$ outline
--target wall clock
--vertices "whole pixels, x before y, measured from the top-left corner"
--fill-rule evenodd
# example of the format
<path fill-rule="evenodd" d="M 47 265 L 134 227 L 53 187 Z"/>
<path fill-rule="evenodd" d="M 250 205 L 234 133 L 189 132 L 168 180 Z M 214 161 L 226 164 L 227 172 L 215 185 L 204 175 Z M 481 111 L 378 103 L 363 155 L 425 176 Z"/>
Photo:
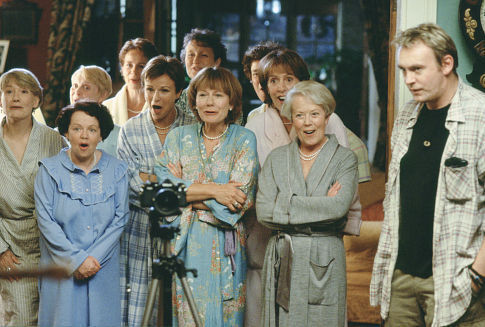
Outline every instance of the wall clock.
<path fill-rule="evenodd" d="M 473 71 L 469 74 L 467 74 L 467 80 L 475 87 L 485 92 L 485 0 L 460 0 L 459 15 L 461 30 L 464 37 L 468 45 L 472 50 L 476 59 L 473 65 Z"/>

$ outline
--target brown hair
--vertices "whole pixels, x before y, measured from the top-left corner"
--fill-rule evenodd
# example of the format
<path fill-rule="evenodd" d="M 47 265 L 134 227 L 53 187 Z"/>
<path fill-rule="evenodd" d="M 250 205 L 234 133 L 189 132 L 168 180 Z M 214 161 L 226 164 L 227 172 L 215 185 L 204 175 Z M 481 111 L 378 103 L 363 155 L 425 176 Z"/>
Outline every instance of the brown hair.
<path fill-rule="evenodd" d="M 272 41 L 263 41 L 249 48 L 245 53 L 242 62 L 243 67 L 243 71 L 246 77 L 251 81 L 251 66 L 254 61 L 258 61 L 262 59 L 266 55 L 274 50 L 283 49 L 285 48 L 281 45 Z"/>
<path fill-rule="evenodd" d="M 183 63 L 185 59 L 185 54 L 186 48 L 191 41 L 195 41 L 199 46 L 211 48 L 214 54 L 214 61 L 220 58 L 221 60 L 221 66 L 225 65 L 227 54 L 227 50 L 225 46 L 222 42 L 219 34 L 211 30 L 207 29 L 194 28 L 188 33 L 184 37 L 183 46 L 180 54 L 180 58 Z"/>
<path fill-rule="evenodd" d="M 141 51 L 148 60 L 157 55 L 158 51 L 154 44 L 150 40 L 143 38 L 136 38 L 126 41 L 120 50 L 119 57 L 119 61 L 122 67 L 123 66 L 125 57 L 128 52 L 132 50 L 137 50 Z"/>
<path fill-rule="evenodd" d="M 143 87 L 145 84 L 145 79 L 151 80 L 160 76 L 167 74 L 173 81 L 177 92 L 183 89 L 185 85 L 185 72 L 182 63 L 177 59 L 173 57 L 163 56 L 165 55 L 159 55 L 149 60 L 147 64 L 144 68 L 141 74 L 141 82 Z"/>
<path fill-rule="evenodd" d="M 268 82 L 269 76 L 273 69 L 278 66 L 282 66 L 289 72 L 299 79 L 299 81 L 309 80 L 310 76 L 308 68 L 302 57 L 295 51 L 287 49 L 281 49 L 272 51 L 262 58 L 259 64 L 259 80 L 265 96 L 264 103 L 269 105 L 273 105 L 268 89 Z"/>
<path fill-rule="evenodd" d="M 188 104 L 198 121 L 202 121 L 196 109 L 196 100 L 197 92 L 203 88 L 208 88 L 222 91 L 229 96 L 229 102 L 232 107 L 232 110 L 228 112 L 225 122 L 229 124 L 235 122 L 240 116 L 242 112 L 242 88 L 237 78 L 227 69 L 220 67 L 206 67 L 199 72 L 191 81 L 188 90 Z"/>

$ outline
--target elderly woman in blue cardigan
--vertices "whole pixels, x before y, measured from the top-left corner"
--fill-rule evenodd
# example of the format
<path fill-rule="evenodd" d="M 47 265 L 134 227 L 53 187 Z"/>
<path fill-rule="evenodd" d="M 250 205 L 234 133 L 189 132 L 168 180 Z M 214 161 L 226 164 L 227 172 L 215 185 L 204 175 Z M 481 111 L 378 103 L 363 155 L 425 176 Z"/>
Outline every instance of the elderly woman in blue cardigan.
<path fill-rule="evenodd" d="M 335 107 L 335 101 L 327 87 L 313 81 L 304 81 L 297 84 L 288 94 L 281 113 L 291 120 L 297 135 L 297 139 L 272 151 L 266 160 L 259 178 L 256 206 L 258 221 L 272 230 L 273 234 L 266 249 L 263 271 L 263 302 L 261 326 L 344 326 L 346 306 L 345 252 L 342 239 L 342 231 L 346 222 L 346 217 L 357 186 L 357 160 L 352 151 L 339 145 L 333 134 L 325 135 L 325 128 Z"/>

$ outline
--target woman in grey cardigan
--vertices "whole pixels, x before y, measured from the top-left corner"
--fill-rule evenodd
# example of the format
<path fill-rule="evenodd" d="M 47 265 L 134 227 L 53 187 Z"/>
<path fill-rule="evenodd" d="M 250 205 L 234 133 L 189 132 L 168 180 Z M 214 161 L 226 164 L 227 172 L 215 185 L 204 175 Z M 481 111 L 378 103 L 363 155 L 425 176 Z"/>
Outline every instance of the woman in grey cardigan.
<path fill-rule="evenodd" d="M 329 90 L 325 86 L 313 81 L 305 81 L 297 84 L 288 94 L 281 113 L 292 120 L 297 136 L 296 140 L 271 152 L 264 165 L 260 175 L 256 206 L 258 221 L 273 230 L 273 234 L 267 246 L 263 271 L 263 299 L 262 326 L 345 326 L 346 283 L 345 254 L 341 232 L 346 222 L 346 216 L 357 186 L 357 161 L 352 151 L 339 145 L 334 135 L 325 135 L 325 130 L 329 117 L 335 108 L 335 101 Z"/>

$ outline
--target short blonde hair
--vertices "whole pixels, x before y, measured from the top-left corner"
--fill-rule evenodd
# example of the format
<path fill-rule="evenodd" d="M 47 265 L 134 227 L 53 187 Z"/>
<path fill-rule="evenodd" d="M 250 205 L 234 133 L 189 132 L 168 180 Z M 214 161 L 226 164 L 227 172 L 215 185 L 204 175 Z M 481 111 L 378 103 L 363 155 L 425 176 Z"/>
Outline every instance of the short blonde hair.
<path fill-rule="evenodd" d="M 437 63 L 441 66 L 443 57 L 447 55 L 451 55 L 454 61 L 453 71 L 456 75 L 456 69 L 458 66 L 458 53 L 453 39 L 447 34 L 445 30 L 436 24 L 432 23 L 424 23 L 414 27 L 410 28 L 400 32 L 392 42 L 392 44 L 398 47 L 410 48 L 418 42 L 421 42 L 433 50 Z"/>
<path fill-rule="evenodd" d="M 228 69 L 220 67 L 206 67 L 199 72 L 190 82 L 188 90 L 188 104 L 198 121 L 202 122 L 197 110 L 196 109 L 196 97 L 199 90 L 206 87 L 212 89 L 219 90 L 228 95 L 229 97 L 229 102 L 232 108 L 229 112 L 225 120 L 226 124 L 234 123 L 240 116 L 242 112 L 242 88 L 238 80 Z"/>
<path fill-rule="evenodd" d="M 0 78 L 0 93 L 3 93 L 3 91 L 7 85 L 9 83 L 13 81 L 19 86 L 28 90 L 35 96 L 38 97 L 39 101 L 38 107 L 40 107 L 42 103 L 43 99 L 43 89 L 40 84 L 38 80 L 34 74 L 28 70 L 20 68 L 13 68 L 3 74 Z"/>
<path fill-rule="evenodd" d="M 110 96 L 112 92 L 112 82 L 111 78 L 107 72 L 102 68 L 98 66 L 94 65 L 86 66 L 81 65 L 71 76 L 71 80 L 78 75 L 82 76 L 84 78 L 91 83 L 97 86 L 101 94 L 106 93 L 106 97 Z"/>
<path fill-rule="evenodd" d="M 336 105 L 335 99 L 327 87 L 320 83 L 312 80 L 298 82 L 287 94 L 285 101 L 282 106 L 281 111 L 281 115 L 291 120 L 292 120 L 292 106 L 293 100 L 296 95 L 300 95 L 305 97 L 310 100 L 315 104 L 319 106 L 324 110 L 326 117 L 330 116 L 334 112 Z"/>

